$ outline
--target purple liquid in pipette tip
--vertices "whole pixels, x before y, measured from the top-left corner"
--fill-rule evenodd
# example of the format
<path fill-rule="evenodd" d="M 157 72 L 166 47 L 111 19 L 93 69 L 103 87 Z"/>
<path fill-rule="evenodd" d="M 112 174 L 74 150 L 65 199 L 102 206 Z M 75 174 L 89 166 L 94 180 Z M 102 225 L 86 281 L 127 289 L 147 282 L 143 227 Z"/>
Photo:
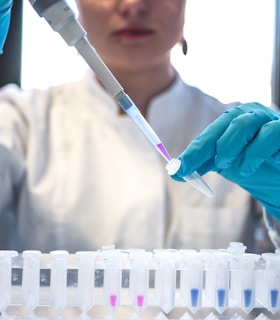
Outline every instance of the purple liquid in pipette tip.
<path fill-rule="evenodd" d="M 167 151 L 162 143 L 161 143 L 157 145 L 156 148 L 159 152 L 165 159 L 168 162 L 172 159 L 168 152 Z"/>

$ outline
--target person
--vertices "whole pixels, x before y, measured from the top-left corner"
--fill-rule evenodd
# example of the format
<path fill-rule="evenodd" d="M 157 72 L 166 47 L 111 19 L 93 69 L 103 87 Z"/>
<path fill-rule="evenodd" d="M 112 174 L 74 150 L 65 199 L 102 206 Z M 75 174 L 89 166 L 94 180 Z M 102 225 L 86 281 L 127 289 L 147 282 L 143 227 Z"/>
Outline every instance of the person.
<path fill-rule="evenodd" d="M 13 2 L 12 0 L 0 0 L 0 55 L 3 51 L 3 48 L 8 31 L 9 26 L 10 22 L 11 9 Z"/>
<path fill-rule="evenodd" d="M 231 109 L 223 114 L 211 124 L 196 138 L 192 141 L 186 149 L 179 157 L 182 162 L 180 169 L 173 177 L 176 180 L 181 180 L 183 176 L 196 171 L 203 175 L 210 171 L 214 171 L 230 181 L 237 184 L 246 190 L 256 199 L 261 203 L 265 210 L 266 217 L 265 221 L 269 221 L 268 227 L 274 226 L 270 230 L 271 236 L 275 246 L 280 247 L 280 235 L 278 231 L 280 218 L 280 147 L 279 141 L 280 129 L 280 113 L 272 109 L 258 103 L 247 103 Z M 272 217 L 275 221 L 271 225 Z"/>
<path fill-rule="evenodd" d="M 210 199 L 188 185 L 179 183 L 168 176 L 164 159 L 158 154 L 134 124 L 120 109 L 102 86 L 90 69 L 81 80 L 42 90 L 23 90 L 13 85 L 7 86 L 0 91 L 0 164 L 1 184 L 0 203 L 1 221 L 7 219 L 13 235 L 6 246 L 17 250 L 36 249 L 46 252 L 57 249 L 63 249 L 73 252 L 80 250 L 94 250 L 108 244 L 114 244 L 119 248 L 137 247 L 152 250 L 156 248 L 190 248 L 194 249 L 226 247 L 230 241 L 243 241 L 250 251 L 256 251 L 254 236 L 259 214 L 253 207 L 249 193 L 222 177 L 209 172 L 205 179 L 216 195 Z M 186 0 L 112 0 L 108 1 L 92 0 L 76 0 L 81 23 L 87 31 L 89 40 L 160 138 L 172 157 L 176 157 L 203 129 L 225 111 L 240 103 L 225 104 L 184 82 L 170 62 L 170 51 L 178 42 L 182 42 Z"/>

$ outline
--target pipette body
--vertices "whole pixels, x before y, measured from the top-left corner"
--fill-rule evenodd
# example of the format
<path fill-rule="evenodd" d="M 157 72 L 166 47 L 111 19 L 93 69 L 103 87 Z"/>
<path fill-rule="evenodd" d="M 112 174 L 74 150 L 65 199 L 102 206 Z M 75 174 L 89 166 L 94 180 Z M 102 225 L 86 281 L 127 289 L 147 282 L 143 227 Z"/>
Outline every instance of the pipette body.
<path fill-rule="evenodd" d="M 125 93 L 123 88 L 97 53 L 93 46 L 89 42 L 86 36 L 86 32 L 79 22 L 76 18 L 74 13 L 65 0 L 29 0 L 31 4 L 40 16 L 44 17 L 54 31 L 58 32 L 69 46 L 74 46 L 90 67 L 101 82 L 110 95 L 115 99 L 118 104 L 137 126 L 148 140 L 168 163 L 172 160 L 162 142 L 138 109 L 129 96 Z M 184 178 L 187 182 L 208 196 L 212 196 L 212 192 L 210 189 L 199 175 L 197 172 L 192 175 Z"/>

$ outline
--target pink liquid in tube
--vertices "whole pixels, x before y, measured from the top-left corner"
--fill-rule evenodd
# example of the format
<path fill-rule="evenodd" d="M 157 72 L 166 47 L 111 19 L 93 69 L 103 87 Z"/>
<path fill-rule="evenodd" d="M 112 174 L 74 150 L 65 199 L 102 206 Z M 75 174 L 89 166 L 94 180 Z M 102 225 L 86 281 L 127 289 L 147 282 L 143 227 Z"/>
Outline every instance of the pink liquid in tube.
<path fill-rule="evenodd" d="M 110 295 L 110 306 L 112 307 L 116 307 L 117 301 L 117 295 L 112 295 L 114 294 Z"/>
<path fill-rule="evenodd" d="M 142 295 L 137 295 L 137 307 L 143 307 L 144 301 L 144 296 Z"/>

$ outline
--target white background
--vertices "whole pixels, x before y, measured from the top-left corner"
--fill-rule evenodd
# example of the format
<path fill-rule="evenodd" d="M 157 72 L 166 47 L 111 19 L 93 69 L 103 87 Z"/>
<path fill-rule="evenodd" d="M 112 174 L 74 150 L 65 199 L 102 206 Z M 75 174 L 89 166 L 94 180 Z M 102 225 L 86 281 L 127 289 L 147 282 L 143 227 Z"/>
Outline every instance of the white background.
<path fill-rule="evenodd" d="M 257 101 L 269 106 L 271 99 L 271 92 L 270 83 L 274 36 L 275 0 L 187 0 L 186 13 L 185 34 L 188 44 L 188 55 L 184 57 L 179 46 L 175 48 L 172 54 L 172 60 L 175 66 L 185 80 L 190 84 L 198 87 L 207 93 L 214 96 L 223 102 L 240 101 L 240 102 Z M 84 73 L 86 66 L 73 48 L 69 48 L 61 37 L 51 29 L 44 19 L 39 17 L 28 2 L 24 1 L 23 50 L 22 84 L 23 88 L 38 87 L 43 88 L 50 85 L 55 85 L 80 78 Z M 73 0 L 68 0 L 69 5 L 76 10 Z"/>

